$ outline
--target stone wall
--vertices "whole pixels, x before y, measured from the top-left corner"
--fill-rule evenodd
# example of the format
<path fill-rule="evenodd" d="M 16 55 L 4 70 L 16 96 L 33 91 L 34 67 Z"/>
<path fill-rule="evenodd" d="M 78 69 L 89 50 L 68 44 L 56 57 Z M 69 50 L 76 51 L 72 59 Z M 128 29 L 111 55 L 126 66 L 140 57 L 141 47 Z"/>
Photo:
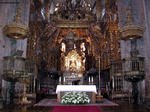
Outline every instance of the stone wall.
<path fill-rule="evenodd" d="M 143 48 L 145 57 L 145 66 L 146 78 L 145 83 L 146 89 L 145 93 L 147 98 L 148 96 L 150 99 L 150 11 L 149 13 L 150 7 L 150 0 L 143 0 L 143 5 L 144 9 L 143 13 L 144 11 L 144 16 L 145 20 L 144 23 L 145 27 L 144 25 L 145 30 L 144 37 L 144 44 Z"/>

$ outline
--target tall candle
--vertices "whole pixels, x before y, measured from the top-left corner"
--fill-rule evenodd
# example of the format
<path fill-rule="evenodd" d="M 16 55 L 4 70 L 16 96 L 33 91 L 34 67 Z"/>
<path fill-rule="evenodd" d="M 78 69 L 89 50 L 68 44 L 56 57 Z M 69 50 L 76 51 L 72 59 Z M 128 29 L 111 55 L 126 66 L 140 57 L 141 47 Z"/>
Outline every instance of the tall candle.
<path fill-rule="evenodd" d="M 61 77 L 59 77 L 59 83 L 61 83 Z"/>
<path fill-rule="evenodd" d="M 65 76 L 64 78 L 64 83 L 65 81 Z"/>
<path fill-rule="evenodd" d="M 91 78 L 91 82 L 93 83 L 93 75 Z"/>
<path fill-rule="evenodd" d="M 90 76 L 89 79 L 89 84 L 91 81 L 90 80 Z"/>

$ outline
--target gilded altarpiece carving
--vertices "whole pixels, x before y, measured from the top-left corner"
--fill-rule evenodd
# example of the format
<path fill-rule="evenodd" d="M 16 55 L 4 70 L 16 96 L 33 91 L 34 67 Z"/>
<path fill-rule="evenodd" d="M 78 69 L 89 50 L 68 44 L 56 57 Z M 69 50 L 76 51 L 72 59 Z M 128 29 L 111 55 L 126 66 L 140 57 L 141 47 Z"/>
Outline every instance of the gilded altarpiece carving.
<path fill-rule="evenodd" d="M 62 41 L 67 35 L 70 31 L 74 32 L 74 33 L 79 40 L 75 43 L 77 47 L 81 40 L 84 40 L 86 48 L 85 55 L 86 59 L 85 64 L 85 71 L 87 71 L 92 68 L 97 68 L 95 69 L 99 70 L 98 59 L 100 56 L 100 66 L 102 70 L 110 68 L 110 65 L 111 61 L 120 60 L 120 48 L 119 39 L 120 41 L 119 34 L 117 16 L 117 8 L 112 8 L 117 6 L 115 6 L 109 5 L 109 1 L 106 5 L 106 12 L 103 16 L 102 20 L 101 21 L 97 21 L 95 17 L 91 12 L 90 8 L 85 12 L 83 10 L 77 9 L 78 13 L 73 15 L 77 18 L 71 18 L 70 14 L 66 8 L 58 9 L 52 16 L 52 21 L 49 23 L 45 23 L 43 20 L 38 26 L 36 22 L 34 23 L 30 23 L 30 28 L 32 33 L 31 36 L 30 40 L 28 42 L 28 50 L 27 54 L 29 58 L 36 60 L 37 64 L 40 65 L 41 56 L 42 57 L 43 57 L 47 64 L 46 69 L 50 70 L 53 68 L 57 69 L 58 71 L 62 71 L 62 65 L 60 64 L 62 56 L 61 53 L 60 46 Z M 76 15 L 80 14 L 80 13 L 84 15 L 85 13 L 85 16 L 80 15 L 76 17 Z"/>

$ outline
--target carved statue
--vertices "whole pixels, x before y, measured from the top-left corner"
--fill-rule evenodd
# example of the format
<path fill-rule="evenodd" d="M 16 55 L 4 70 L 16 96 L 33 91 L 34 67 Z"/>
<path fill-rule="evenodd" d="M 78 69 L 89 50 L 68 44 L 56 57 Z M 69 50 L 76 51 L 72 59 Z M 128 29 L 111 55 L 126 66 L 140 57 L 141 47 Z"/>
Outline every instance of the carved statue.
<path fill-rule="evenodd" d="M 67 11 L 68 10 L 72 10 L 73 6 L 72 8 L 72 2 L 71 4 L 72 0 L 66 0 Z"/>

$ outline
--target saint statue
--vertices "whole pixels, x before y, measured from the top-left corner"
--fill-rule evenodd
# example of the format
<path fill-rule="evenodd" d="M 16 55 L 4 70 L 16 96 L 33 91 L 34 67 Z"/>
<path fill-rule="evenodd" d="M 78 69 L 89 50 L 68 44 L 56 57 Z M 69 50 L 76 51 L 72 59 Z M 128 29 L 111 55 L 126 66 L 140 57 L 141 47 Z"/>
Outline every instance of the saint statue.
<path fill-rule="evenodd" d="M 76 68 L 76 61 L 75 60 L 71 60 L 70 63 L 70 68 Z"/>

